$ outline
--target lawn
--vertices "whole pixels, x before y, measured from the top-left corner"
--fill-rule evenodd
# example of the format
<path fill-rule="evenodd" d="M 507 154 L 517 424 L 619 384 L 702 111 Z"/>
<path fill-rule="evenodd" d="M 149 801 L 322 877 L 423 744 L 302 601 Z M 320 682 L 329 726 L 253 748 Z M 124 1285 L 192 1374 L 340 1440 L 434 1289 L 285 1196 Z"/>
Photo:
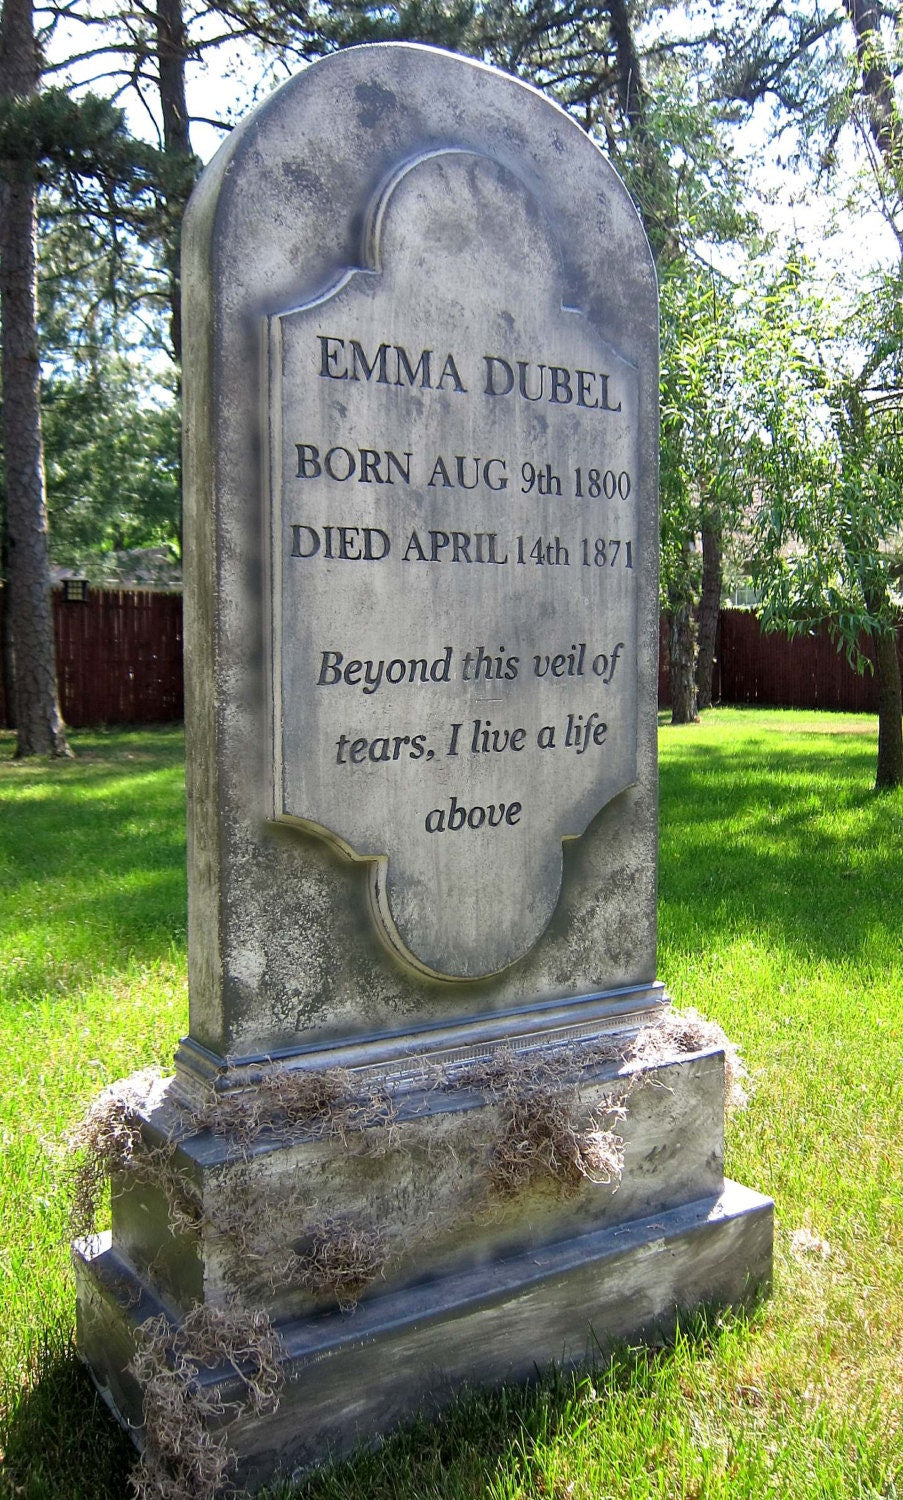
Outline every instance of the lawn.
<path fill-rule="evenodd" d="M 729 1125 L 729 1173 L 777 1200 L 775 1295 L 750 1318 L 712 1317 L 685 1330 L 671 1347 L 628 1351 L 604 1367 L 459 1401 L 445 1420 L 403 1432 L 374 1454 L 309 1479 L 296 1493 L 305 1500 L 527 1500 L 619 1500 L 623 1497 L 903 1497 L 903 793 L 874 795 L 875 721 L 857 716 L 719 710 L 697 727 L 661 730 L 662 776 L 659 972 L 679 1005 L 694 1005 L 719 1021 L 741 1046 L 755 1084 L 750 1106 Z M 77 760 L 50 766 L 11 762 L 12 736 L 0 734 L 0 1292 L 0 1443 L 6 1451 L 0 1494 L 34 1500 L 124 1500 L 131 1449 L 101 1408 L 70 1352 L 74 1292 L 68 1267 L 63 1136 L 101 1085 L 151 1062 L 166 1067 L 187 1024 L 182 741 L 176 730 L 75 733 Z"/>

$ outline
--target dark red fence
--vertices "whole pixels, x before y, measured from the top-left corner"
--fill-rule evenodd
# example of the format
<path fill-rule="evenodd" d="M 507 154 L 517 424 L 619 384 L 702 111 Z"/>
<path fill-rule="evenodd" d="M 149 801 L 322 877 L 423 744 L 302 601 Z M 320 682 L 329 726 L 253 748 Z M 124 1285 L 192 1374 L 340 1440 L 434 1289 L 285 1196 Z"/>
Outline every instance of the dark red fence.
<path fill-rule="evenodd" d="M 59 590 L 53 594 L 61 707 L 67 723 L 76 725 L 180 721 L 183 714 L 182 646 L 182 597 L 176 593 L 90 590 L 86 602 L 66 602 Z M 754 615 L 744 610 L 723 610 L 720 617 L 714 684 L 715 702 L 875 712 L 876 686 L 873 672 L 857 673 L 833 646 L 826 632 L 790 641 L 783 634 L 763 635 Z M 661 632 L 660 705 L 670 702 L 664 625 Z M 0 728 L 7 723 L 0 679 Z M 2 624 L 3 595 L 0 589 L 0 628 Z M 903 632 L 898 643 L 903 664 Z"/>
<path fill-rule="evenodd" d="M 728 704 L 744 704 L 872 712 L 877 711 L 877 686 L 874 673 L 867 669 L 861 674 L 849 665 L 844 650 L 838 652 L 826 631 L 790 640 L 782 633 L 763 634 L 755 615 L 745 610 L 725 609 L 720 614 L 713 685 L 713 701 Z M 664 621 L 660 633 L 659 703 L 664 707 L 670 704 Z M 903 631 L 898 637 L 898 648 L 903 668 Z M 864 637 L 860 644 L 868 655 L 869 642 Z"/>
<path fill-rule="evenodd" d="M 61 590 L 55 590 L 53 599 L 60 701 L 65 722 L 75 727 L 100 724 L 167 722 L 183 718 L 182 623 L 182 598 L 178 594 L 90 589 L 87 600 L 66 602 Z M 0 681 L 0 726 L 7 724 L 2 686 Z"/>
<path fill-rule="evenodd" d="M 825 631 L 789 641 L 783 634 L 762 634 L 755 616 L 745 611 L 725 610 L 720 615 L 719 696 L 724 703 L 751 703 L 836 710 L 877 712 L 877 684 L 874 672 L 867 669 L 860 673 L 849 665 L 844 650 L 838 651 Z M 898 634 L 898 651 L 903 667 L 903 633 Z M 859 646 L 869 656 L 870 642 L 863 637 Z"/>

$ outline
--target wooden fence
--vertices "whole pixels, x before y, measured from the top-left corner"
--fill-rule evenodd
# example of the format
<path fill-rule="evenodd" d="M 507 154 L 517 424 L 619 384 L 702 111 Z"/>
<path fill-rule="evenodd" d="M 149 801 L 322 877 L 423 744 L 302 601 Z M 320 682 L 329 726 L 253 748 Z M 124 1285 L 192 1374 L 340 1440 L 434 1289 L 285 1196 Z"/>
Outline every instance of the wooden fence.
<path fill-rule="evenodd" d="M 183 716 L 182 645 L 182 598 L 179 594 L 91 589 L 86 602 L 66 602 L 59 590 L 53 594 L 61 707 L 67 723 L 74 726 L 175 721 Z M 763 635 L 754 615 L 740 610 L 723 610 L 720 617 L 714 685 L 716 702 L 875 712 L 876 688 L 874 673 L 857 674 L 824 633 L 790 642 L 781 634 Z M 670 702 L 663 626 L 659 690 L 660 705 Z M 0 680 L 0 728 L 8 723 Z M 903 632 L 898 643 L 903 663 Z M 0 629 L 3 599 L 0 589 Z"/>
<path fill-rule="evenodd" d="M 790 640 L 782 633 L 763 634 L 756 617 L 746 610 L 726 609 L 720 612 L 712 693 L 716 703 L 739 705 L 747 704 L 867 712 L 877 712 L 877 686 L 874 672 L 867 669 L 861 674 L 849 666 L 843 649 L 839 653 L 826 631 Z M 660 633 L 659 705 L 670 705 L 665 627 L 663 622 Z M 903 631 L 898 636 L 898 649 L 903 669 Z M 864 637 L 860 643 L 867 654 L 869 644 Z"/>
<path fill-rule="evenodd" d="M 60 700 L 64 719 L 74 727 L 102 724 L 166 722 L 183 718 L 182 634 L 182 598 L 178 594 L 90 589 L 87 600 L 67 602 L 61 590 L 54 590 L 53 602 Z M 0 684 L 0 727 L 8 723 Z"/>

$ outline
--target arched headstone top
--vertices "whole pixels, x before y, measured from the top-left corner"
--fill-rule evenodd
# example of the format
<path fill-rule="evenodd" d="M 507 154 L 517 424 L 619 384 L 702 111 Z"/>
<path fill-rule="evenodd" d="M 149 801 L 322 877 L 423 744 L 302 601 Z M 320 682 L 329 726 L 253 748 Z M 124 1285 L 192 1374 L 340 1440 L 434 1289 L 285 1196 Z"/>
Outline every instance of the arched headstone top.
<path fill-rule="evenodd" d="M 439 1015 L 449 985 L 465 1007 L 513 998 L 536 977 L 540 994 L 654 978 L 654 664 L 657 593 L 657 297 L 653 261 L 633 202 L 597 147 L 564 111 L 531 87 L 466 58 L 414 45 L 384 44 L 336 53 L 293 78 L 234 132 L 202 178 L 185 221 L 189 575 L 199 580 L 195 618 L 210 665 L 194 678 L 199 702 L 207 695 L 215 785 L 222 812 L 214 828 L 197 808 L 198 870 L 216 873 L 218 941 L 202 940 L 204 988 L 222 961 L 231 1027 L 247 1039 L 315 1029 L 352 1005 L 354 967 L 393 1008 L 426 979 Z M 348 882 L 327 859 L 330 846 L 350 859 L 361 901 L 324 917 L 310 890 Z M 585 962 L 591 882 L 607 869 L 605 960 Z M 330 923 L 348 939 L 337 953 L 324 933 Z M 587 836 L 605 808 L 607 833 Z M 577 839 L 583 852 L 568 862 L 564 845 Z"/>
<path fill-rule="evenodd" d="M 269 254 L 256 263 L 261 297 L 265 286 L 286 290 L 304 276 L 300 299 L 309 300 L 335 281 L 337 272 L 367 264 L 368 215 L 414 164 L 432 154 L 473 153 L 513 171 L 559 231 L 566 278 L 578 302 L 617 322 L 622 290 L 633 305 L 633 321 L 643 318 L 657 339 L 657 289 L 653 259 L 636 206 L 598 146 L 560 106 L 528 84 L 461 55 L 413 43 L 386 43 L 354 47 L 329 55 L 287 81 L 232 132 L 209 165 L 189 205 L 186 234 L 207 241 L 212 255 L 228 254 L 231 235 L 239 247 L 246 231 L 254 238 L 262 221 L 290 233 L 270 236 Z M 617 295 L 606 292 L 617 267 Z M 583 192 L 573 190 L 576 177 L 583 178 Z"/>

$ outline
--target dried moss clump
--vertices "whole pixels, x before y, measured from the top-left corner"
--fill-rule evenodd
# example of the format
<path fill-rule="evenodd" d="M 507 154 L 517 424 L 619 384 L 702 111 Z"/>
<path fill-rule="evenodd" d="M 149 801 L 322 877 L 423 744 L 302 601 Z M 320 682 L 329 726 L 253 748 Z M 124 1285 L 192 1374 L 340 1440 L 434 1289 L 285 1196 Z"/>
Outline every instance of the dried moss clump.
<path fill-rule="evenodd" d="M 241 1146 L 251 1146 L 265 1135 L 289 1135 L 301 1131 L 314 1136 L 337 1136 L 345 1142 L 349 1135 L 378 1128 L 391 1133 L 397 1114 L 392 1095 L 384 1086 L 356 1091 L 351 1075 L 345 1069 L 307 1070 L 273 1069 L 260 1076 L 253 1086 L 236 1094 L 220 1095 L 212 1091 L 205 1105 L 186 1114 L 186 1121 L 194 1130 L 208 1130 Z M 384 1136 L 369 1144 L 374 1155 L 387 1148 Z"/>
<path fill-rule="evenodd" d="M 68 1140 L 76 1158 L 71 1181 L 71 1235 L 89 1238 L 98 1231 L 98 1218 L 111 1178 L 129 1179 L 143 1183 L 164 1195 L 172 1229 L 178 1235 L 199 1235 L 205 1217 L 192 1183 L 175 1164 L 175 1142 L 163 1142 L 155 1147 L 145 1140 L 139 1116 L 161 1076 L 155 1069 L 148 1068 L 103 1090 Z"/>
<path fill-rule="evenodd" d="M 603 1185 L 620 1180 L 623 1161 L 623 1138 L 603 1127 L 601 1117 L 594 1112 L 581 1124 L 579 1116 L 579 1099 L 575 1092 L 555 1093 L 542 1087 L 508 1095 L 502 1103 L 503 1130 L 493 1150 L 489 1174 L 492 1189 L 502 1197 L 512 1197 L 531 1187 L 550 1183 L 564 1196 L 572 1196 L 586 1179 Z M 627 1111 L 610 1103 L 603 1113 L 623 1117 Z"/>
<path fill-rule="evenodd" d="M 262 1094 L 270 1103 L 277 1117 L 283 1119 L 290 1128 L 324 1122 L 336 1111 L 346 1105 L 351 1093 L 351 1077 L 345 1068 L 314 1071 L 276 1071 L 266 1075 L 261 1085 Z"/>
<path fill-rule="evenodd" d="M 349 1074 L 343 1069 L 286 1071 L 274 1069 L 263 1075 L 254 1086 L 240 1092 L 224 1095 L 211 1091 L 205 1105 L 190 1112 L 189 1123 L 197 1130 L 208 1130 L 221 1137 L 228 1137 L 240 1144 L 251 1145 L 263 1135 L 285 1133 L 301 1127 L 323 1126 L 333 1113 L 344 1105 L 350 1094 Z"/>
<path fill-rule="evenodd" d="M 630 1061 L 646 1065 L 672 1060 L 677 1055 L 719 1048 L 725 1052 L 725 1104 L 727 1108 L 742 1109 L 748 1101 L 748 1093 L 744 1085 L 750 1078 L 736 1046 L 717 1023 L 708 1020 L 692 1007 L 682 1012 L 672 1008 L 655 1025 L 645 1028 L 638 1033 L 630 1053 Z"/>
<path fill-rule="evenodd" d="M 387 1249 L 384 1239 L 374 1227 L 356 1223 L 349 1219 L 329 1218 L 312 1229 L 302 1249 L 292 1254 L 291 1260 L 285 1269 L 285 1276 L 315 1295 L 333 1298 L 343 1312 L 352 1311 L 363 1291 L 382 1274 L 387 1258 Z"/>
<path fill-rule="evenodd" d="M 176 1165 L 176 1143 L 168 1141 L 150 1145 L 142 1131 L 140 1115 L 162 1075 L 156 1070 L 145 1070 L 109 1086 L 94 1100 L 81 1123 L 68 1136 L 75 1159 L 70 1185 L 70 1226 L 75 1237 L 92 1237 L 96 1232 L 98 1217 L 111 1177 L 130 1179 L 158 1189 L 166 1199 L 171 1227 L 178 1234 L 198 1234 L 203 1224 L 203 1212 L 193 1183 Z"/>
<path fill-rule="evenodd" d="M 70 1186 L 71 1198 L 70 1219 L 73 1236 L 89 1237 L 95 1234 L 98 1216 L 112 1174 L 139 1173 L 144 1163 L 145 1147 L 137 1114 L 161 1075 L 155 1070 L 146 1070 L 107 1086 L 92 1103 L 83 1119 L 69 1134 L 68 1143 L 75 1157 Z"/>
<path fill-rule="evenodd" d="M 227 1441 L 227 1425 L 246 1409 L 256 1413 L 275 1410 L 279 1402 L 281 1341 L 264 1313 L 238 1314 L 222 1309 L 197 1307 L 177 1326 L 163 1314 L 142 1324 L 136 1332 L 136 1352 L 128 1368 L 142 1388 L 144 1401 L 143 1453 L 131 1481 L 136 1500 L 210 1500 L 220 1489 L 235 1460 Z M 241 1401 L 226 1404 L 216 1388 L 205 1388 L 199 1379 L 202 1369 L 229 1365 L 244 1386 Z"/>
<path fill-rule="evenodd" d="M 626 1107 L 609 1096 L 587 1111 L 574 1078 L 586 1064 L 619 1059 L 621 1054 L 608 1041 L 596 1050 L 563 1047 L 550 1054 L 499 1052 L 462 1070 L 455 1086 L 474 1088 L 498 1101 L 502 1128 L 493 1148 L 489 1169 L 490 1188 L 499 1196 L 509 1198 L 531 1187 L 549 1185 L 567 1197 L 576 1192 L 585 1180 L 602 1185 L 620 1182 L 623 1160 L 623 1140 L 609 1125 L 626 1116 Z"/>

